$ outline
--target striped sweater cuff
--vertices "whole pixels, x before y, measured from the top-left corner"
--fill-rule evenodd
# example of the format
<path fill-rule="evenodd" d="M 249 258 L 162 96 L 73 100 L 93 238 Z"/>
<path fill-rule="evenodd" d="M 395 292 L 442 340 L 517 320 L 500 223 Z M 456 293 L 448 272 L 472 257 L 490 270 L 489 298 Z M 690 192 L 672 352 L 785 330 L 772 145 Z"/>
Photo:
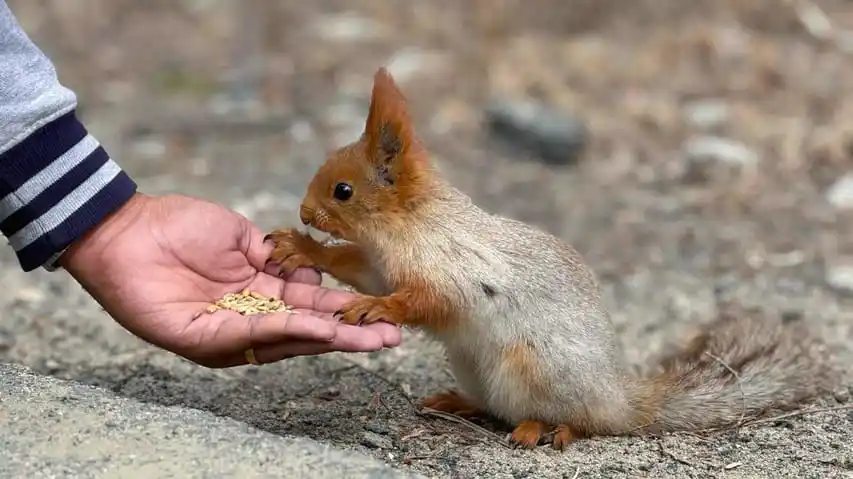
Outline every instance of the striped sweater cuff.
<path fill-rule="evenodd" d="M 66 248 L 130 199 L 136 191 L 136 184 L 108 155 L 101 145 L 94 139 L 72 111 L 36 130 L 21 142 L 0 155 L 0 231 L 8 238 L 25 272 L 41 267 L 51 270 L 56 268 L 55 262 Z"/>

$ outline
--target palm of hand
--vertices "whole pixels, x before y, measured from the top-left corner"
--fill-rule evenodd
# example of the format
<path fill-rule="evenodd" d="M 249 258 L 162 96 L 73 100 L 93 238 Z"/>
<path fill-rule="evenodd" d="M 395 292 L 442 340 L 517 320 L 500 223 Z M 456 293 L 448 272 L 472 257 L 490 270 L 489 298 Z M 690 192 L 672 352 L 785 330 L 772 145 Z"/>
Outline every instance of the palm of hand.
<path fill-rule="evenodd" d="M 146 341 L 205 365 L 219 367 L 246 364 L 243 351 L 254 346 L 258 360 L 266 362 L 303 354 L 316 354 L 333 350 L 370 351 L 399 342 L 399 332 L 390 325 L 377 325 L 376 329 L 356 328 L 334 322 L 331 313 L 351 298 L 347 293 L 319 288 L 319 276 L 312 272 L 298 271 L 299 278 L 282 279 L 263 270 L 273 246 L 263 243 L 263 234 L 246 219 L 218 205 L 182 196 L 143 198 L 131 217 L 121 222 L 116 218 L 101 235 L 100 249 L 90 264 L 80 264 L 78 252 L 69 269 L 112 316 L 127 329 Z M 296 308 L 295 314 L 279 313 L 246 317 L 232 311 L 222 310 L 210 314 L 203 311 L 217 298 L 246 288 L 282 300 Z M 93 274 L 74 274 L 84 268 L 96 266 Z"/>

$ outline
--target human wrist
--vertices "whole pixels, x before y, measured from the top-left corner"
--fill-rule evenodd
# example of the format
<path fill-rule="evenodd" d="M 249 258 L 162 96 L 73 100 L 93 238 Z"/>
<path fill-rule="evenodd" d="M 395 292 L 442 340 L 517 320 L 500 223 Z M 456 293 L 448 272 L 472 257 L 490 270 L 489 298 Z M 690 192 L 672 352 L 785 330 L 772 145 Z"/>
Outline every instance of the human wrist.
<path fill-rule="evenodd" d="M 108 214 L 98 223 L 70 245 L 57 260 L 57 265 L 64 269 L 78 280 L 83 276 L 88 276 L 88 272 L 102 270 L 110 260 L 104 256 L 114 239 L 140 218 L 150 197 L 141 193 L 136 192 L 123 204 L 113 212 Z"/>

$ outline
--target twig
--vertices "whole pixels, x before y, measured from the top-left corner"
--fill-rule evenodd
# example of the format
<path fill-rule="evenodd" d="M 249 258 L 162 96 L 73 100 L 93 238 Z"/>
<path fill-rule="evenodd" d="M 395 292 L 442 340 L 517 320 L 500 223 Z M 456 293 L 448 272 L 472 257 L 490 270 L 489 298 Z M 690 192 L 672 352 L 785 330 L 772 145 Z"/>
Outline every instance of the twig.
<path fill-rule="evenodd" d="M 397 390 L 402 395 L 409 405 L 415 415 L 423 417 L 438 417 L 466 426 L 475 431 L 493 440 L 497 443 L 506 448 L 510 448 L 510 446 L 504 442 L 500 436 L 474 423 L 459 416 L 427 408 L 419 408 L 414 402 L 409 395 L 405 393 L 400 385 L 371 370 L 351 361 L 345 360 L 348 363 Z"/>
<path fill-rule="evenodd" d="M 414 455 L 412 456 L 408 456 L 402 459 L 403 464 L 408 465 L 413 461 L 418 460 L 422 460 L 437 459 L 440 457 L 436 455 Z"/>
<path fill-rule="evenodd" d="M 735 370 L 719 357 L 712 354 L 707 351 L 703 353 L 718 362 L 732 374 L 736 378 L 742 399 L 742 409 L 740 418 L 734 427 L 736 432 L 743 423 L 746 416 L 747 402 L 745 391 L 744 391 L 741 378 Z"/>
<path fill-rule="evenodd" d="M 743 428 L 749 426 L 766 423 L 775 422 L 779 420 L 788 418 L 828 412 L 853 409 L 853 403 L 839 406 L 824 408 L 818 408 L 804 409 L 792 412 L 770 417 L 753 419 L 745 422 L 739 426 L 730 426 L 706 429 L 698 432 L 708 433 L 730 430 L 735 427 Z"/>
<path fill-rule="evenodd" d="M 295 394 L 296 397 L 301 398 L 305 397 L 311 394 L 318 389 L 325 386 L 329 382 L 325 381 L 321 381 Z M 344 372 L 355 369 L 355 365 L 350 365 L 333 370 L 325 374 L 331 377 L 335 381 L 339 380 L 339 375 Z"/>
<path fill-rule="evenodd" d="M 427 431 L 423 429 L 419 429 L 414 432 L 408 434 L 400 438 L 400 441 L 405 441 L 418 437 L 422 435 Z"/>
<path fill-rule="evenodd" d="M 662 441 L 657 441 L 658 447 L 661 454 L 675 461 L 688 466 L 693 467 L 697 467 L 697 465 L 680 457 L 669 451 L 665 448 Z"/>
<path fill-rule="evenodd" d="M 572 479 L 577 479 L 579 476 L 580 470 L 580 466 L 577 466 L 574 474 L 572 477 Z"/>
<path fill-rule="evenodd" d="M 785 0 L 794 10 L 796 17 L 808 34 L 821 41 L 833 43 L 835 47 L 845 53 L 850 53 L 846 40 L 851 32 L 840 29 L 835 26 L 828 15 L 815 2 L 808 0 Z"/>
<path fill-rule="evenodd" d="M 378 373 L 350 360 L 344 359 L 344 361 L 350 364 L 354 368 L 358 369 L 379 380 L 399 392 L 401 396 L 405 399 L 411 408 L 415 411 L 417 411 L 417 407 L 408 394 L 403 389 L 400 385 L 394 382 Z"/>
<path fill-rule="evenodd" d="M 833 39 L 834 29 L 832 24 L 825 12 L 817 5 L 810 1 L 798 0 L 788 0 L 787 3 L 792 4 L 798 19 L 809 34 L 823 41 L 828 41 Z"/>
<path fill-rule="evenodd" d="M 493 432 L 486 429 L 474 423 L 459 416 L 428 408 L 423 408 L 422 410 L 415 413 L 423 417 L 430 416 L 439 417 L 458 424 L 463 425 L 488 437 L 509 450 L 510 446 L 504 442 L 502 438 Z"/>
<path fill-rule="evenodd" d="M 772 417 L 755 419 L 744 423 L 741 427 L 777 421 L 783 419 L 793 417 L 802 416 L 815 413 L 834 412 L 832 411 L 848 410 L 853 409 L 853 404 L 842 405 L 834 407 L 805 409 Z"/>

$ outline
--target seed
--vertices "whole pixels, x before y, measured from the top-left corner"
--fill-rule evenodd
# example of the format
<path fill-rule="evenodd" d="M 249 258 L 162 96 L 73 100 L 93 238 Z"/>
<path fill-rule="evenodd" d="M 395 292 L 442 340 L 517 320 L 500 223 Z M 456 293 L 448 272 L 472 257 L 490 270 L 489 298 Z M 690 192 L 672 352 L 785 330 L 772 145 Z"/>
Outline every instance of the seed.
<path fill-rule="evenodd" d="M 282 301 L 272 297 L 268 297 L 262 294 L 245 289 L 239 293 L 228 293 L 211 305 L 207 307 L 206 312 L 212 313 L 218 310 L 223 309 L 231 310 L 244 315 L 249 315 L 287 311 L 288 312 L 294 310 Z"/>

